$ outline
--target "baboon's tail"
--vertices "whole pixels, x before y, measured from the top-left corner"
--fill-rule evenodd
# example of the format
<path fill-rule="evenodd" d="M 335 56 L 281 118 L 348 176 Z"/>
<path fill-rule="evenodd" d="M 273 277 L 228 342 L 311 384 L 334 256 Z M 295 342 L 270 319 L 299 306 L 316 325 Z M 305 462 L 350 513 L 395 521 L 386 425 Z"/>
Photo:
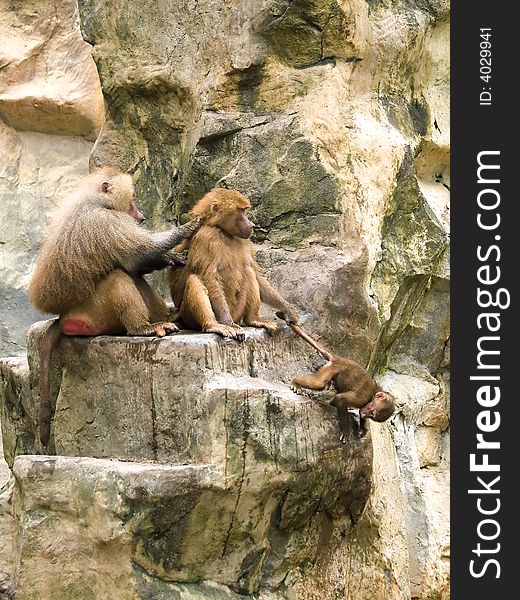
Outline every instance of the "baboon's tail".
<path fill-rule="evenodd" d="M 44 335 L 40 348 L 40 380 L 39 384 L 40 394 L 39 419 L 39 434 L 40 440 L 46 447 L 50 437 L 51 409 L 50 388 L 50 370 L 52 357 L 57 344 L 61 337 L 60 319 L 56 319 L 49 327 Z"/>
<path fill-rule="evenodd" d="M 333 354 L 332 354 L 322 346 L 298 325 L 294 323 L 288 323 L 295 333 L 303 339 L 328 361 L 329 361 L 333 358 Z M 276 313 L 279 318 L 283 318 L 281 315 L 284 313 Z"/>

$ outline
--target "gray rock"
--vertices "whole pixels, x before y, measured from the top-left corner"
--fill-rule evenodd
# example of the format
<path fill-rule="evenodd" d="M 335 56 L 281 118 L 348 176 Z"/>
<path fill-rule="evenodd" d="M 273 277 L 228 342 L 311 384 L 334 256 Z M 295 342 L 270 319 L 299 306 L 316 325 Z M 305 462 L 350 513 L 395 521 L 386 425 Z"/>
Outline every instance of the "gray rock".
<path fill-rule="evenodd" d="M 63 599 L 83 588 L 83 597 L 123 594 L 119 578 L 126 574 L 125 583 L 135 594 L 181 593 L 182 587 L 173 588 L 165 582 L 198 583 L 197 594 L 217 583 L 243 594 L 281 587 L 288 574 L 315 560 L 317 552 L 327 553 L 334 527 L 343 529 L 345 553 L 349 543 L 347 534 L 360 519 L 371 489 L 372 452 L 370 435 L 360 438 L 354 418 L 348 444 L 340 443 L 336 411 L 327 404 L 295 395 L 285 383 L 294 373 L 311 368 L 315 359 L 306 346 L 286 329 L 273 339 L 258 330 L 247 329 L 246 342 L 224 341 L 212 334 L 182 333 L 162 339 L 119 337 L 75 338 L 63 339 L 54 375 L 60 387 L 50 446 L 59 456 L 18 453 L 29 434 L 35 451 L 42 453 L 35 426 L 37 395 L 38 347 L 49 322 L 36 324 L 29 333 L 29 374 L 23 361 L 3 361 L 4 392 L 2 406 L 6 453 L 16 480 L 14 500 L 20 531 L 17 584 L 20 599 L 39 591 L 41 598 Z M 214 598 L 228 597 L 217 585 Z"/>

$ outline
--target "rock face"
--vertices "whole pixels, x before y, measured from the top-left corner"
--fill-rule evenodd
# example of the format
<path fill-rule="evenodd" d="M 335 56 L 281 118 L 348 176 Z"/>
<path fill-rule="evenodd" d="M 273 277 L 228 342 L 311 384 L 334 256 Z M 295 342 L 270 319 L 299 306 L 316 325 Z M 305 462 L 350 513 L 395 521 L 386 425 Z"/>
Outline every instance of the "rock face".
<path fill-rule="evenodd" d="M 307 346 L 286 332 L 271 340 L 265 333 L 249 329 L 245 343 L 225 342 L 210 334 L 181 334 L 163 339 L 105 337 L 63 340 L 54 384 L 60 384 L 49 450 L 60 456 L 35 456 L 44 452 L 36 435 L 38 348 L 48 322 L 34 326 L 29 333 L 28 364 L 8 359 L 2 362 L 4 450 L 17 483 L 11 503 L 18 517 L 17 574 L 17 598 L 93 598 L 152 598 L 156 588 L 174 596 L 175 584 L 193 584 L 207 580 L 241 593 L 276 591 L 282 597 L 313 597 L 318 591 L 316 578 L 327 574 L 326 598 L 343 582 L 351 544 L 371 489 L 372 447 L 370 435 L 360 437 L 354 417 L 349 443 L 341 444 L 335 408 L 296 395 L 283 383 L 293 373 L 313 367 Z"/>
<path fill-rule="evenodd" d="M 155 227 L 179 221 L 202 194 L 215 185 L 237 188 L 252 199 L 259 262 L 275 286 L 308 317 L 308 327 L 336 352 L 365 364 L 397 398 L 398 410 L 389 424 L 372 427 L 371 441 L 346 449 L 336 444 L 334 415 L 312 402 L 294 399 L 283 385 L 295 369 L 309 368 L 308 351 L 286 340 L 248 340 L 244 348 L 180 336 L 163 342 L 120 340 L 66 341 L 62 354 L 64 367 L 51 448 L 59 457 L 33 457 L 43 451 L 35 441 L 35 353 L 39 331 L 30 334 L 29 358 L 2 362 L 4 448 L 17 480 L 12 504 L 21 515 L 19 530 L 26 555 L 21 556 L 20 597 L 42 597 L 30 587 L 29 570 L 37 571 L 40 583 L 63 562 L 54 551 L 70 556 L 70 588 L 49 598 L 96 598 L 111 583 L 114 598 L 236 598 L 254 591 L 258 598 L 377 600 L 447 600 L 449 596 L 449 59 L 449 7 L 446 1 L 388 3 L 377 0 L 181 0 L 177 2 L 79 0 L 82 34 L 91 46 L 106 102 L 106 118 L 90 159 L 93 165 L 114 164 L 135 174 L 139 201 Z M 49 139 L 84 166 L 89 133 L 80 128 L 61 137 L 64 120 L 25 132 L 6 127 L 12 148 L 42 145 Z M 27 198 L 24 220 L 41 204 L 30 200 L 14 170 L 8 177 L 10 198 Z M 296 439 L 321 450 L 304 458 L 312 468 L 297 476 Z M 334 513 L 332 496 L 322 494 L 342 471 L 342 514 Z M 0 116 L 19 129 L 25 113 L 13 100 Z M 45 174 L 49 202 L 65 181 L 56 170 Z M 66 522 L 69 528 L 67 551 L 52 541 Z M 181 508 L 178 527 L 160 510 L 167 505 Z M 208 532 L 197 521 L 200 508 L 222 516 L 207 522 Z M 366 499 L 365 477 L 373 450 L 372 494 Z M 26 276 L 33 249 L 15 255 Z M 235 469 L 222 480 L 222 460 Z M 282 498 L 285 489 L 295 490 L 300 499 Z M 12 211 L 2 218 L 3 227 L 12 227 Z M 13 582 L 12 561 L 2 567 Z M 93 565 L 93 580 L 82 578 L 85 572 Z M 78 127 L 86 113 L 78 105 Z M 74 152 L 60 141 L 77 142 Z M 366 503 L 361 517 L 353 506 Z M 18 242 L 20 226 L 9 235 Z M 55 386 L 63 370 L 56 365 Z M 303 426 L 306 410 L 312 425 Z"/>
<path fill-rule="evenodd" d="M 354 573 L 345 588 L 347 598 L 445 598 L 448 593 L 448 500 L 449 278 L 448 268 L 449 176 L 449 5 L 443 0 L 426 3 L 347 2 L 335 0 L 254 1 L 187 0 L 175 3 L 113 2 L 109 6 L 99 0 L 80 0 L 81 27 L 85 39 L 92 44 L 107 106 L 107 118 L 91 158 L 94 163 L 113 163 L 137 173 L 139 196 L 152 199 L 157 219 L 177 220 L 213 185 L 235 187 L 252 197 L 260 261 L 276 286 L 311 317 L 312 328 L 337 352 L 369 365 L 374 373 L 383 373 L 398 397 L 400 410 L 392 424 L 392 438 L 373 436 L 376 456 L 397 456 L 397 472 L 384 460 L 375 463 L 377 485 L 371 503 L 375 525 L 367 534 L 374 549 L 366 567 Z M 393 552 L 403 557 L 411 584 L 408 591 L 375 577 L 395 562 Z"/>
<path fill-rule="evenodd" d="M 90 54 L 90 46 L 83 40 L 79 31 L 76 0 L 60 0 L 50 3 L 45 0 L 38 0 L 28 3 L 14 3 L 0 0 L 0 36 L 2 40 L 0 51 L 0 258 L 2 265 L 0 323 L 0 355 L 23 354 L 27 327 L 39 317 L 27 302 L 25 289 L 36 253 L 41 244 L 46 219 L 58 200 L 68 192 L 79 178 L 88 172 L 88 158 L 103 120 L 103 100 L 96 69 Z"/>
<path fill-rule="evenodd" d="M 237 0 L 233 2 L 184 0 L 176 3 L 135 2 L 80 0 L 81 27 L 85 39 L 92 44 L 107 106 L 107 116 L 91 160 L 96 164 L 112 163 L 137 174 L 139 194 L 161 218 L 178 219 L 205 192 L 216 185 L 234 187 L 249 195 L 254 205 L 253 219 L 258 225 L 259 257 L 279 288 L 313 316 L 313 323 L 337 349 L 368 363 L 382 326 L 412 285 L 428 284 L 432 277 L 447 277 L 442 266 L 446 260 L 449 146 L 447 45 L 450 15 L 443 1 L 414 6 L 407 4 L 392 8 L 381 2 Z M 426 292 L 420 288 L 416 301 Z"/>

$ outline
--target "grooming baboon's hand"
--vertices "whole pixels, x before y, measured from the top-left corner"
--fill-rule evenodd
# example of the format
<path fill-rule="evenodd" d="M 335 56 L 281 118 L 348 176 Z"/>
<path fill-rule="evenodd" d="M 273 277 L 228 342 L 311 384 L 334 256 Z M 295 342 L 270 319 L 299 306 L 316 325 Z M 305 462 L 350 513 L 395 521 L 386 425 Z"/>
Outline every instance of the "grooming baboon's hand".
<path fill-rule="evenodd" d="M 202 223 L 201 219 L 197 217 L 197 218 L 193 219 L 175 229 L 180 240 L 189 238 L 198 230 Z"/>
<path fill-rule="evenodd" d="M 182 230 L 186 232 L 187 236 L 192 234 L 196 231 L 198 230 L 201 225 L 202 221 L 201 218 L 198 217 L 191 220 L 185 224 L 181 226 Z"/>
<path fill-rule="evenodd" d="M 181 252 L 177 252 L 171 251 L 166 254 L 166 258 L 168 262 L 171 266 L 182 266 L 186 265 L 187 260 L 188 256 L 188 250 Z"/>
<path fill-rule="evenodd" d="M 302 388 L 297 384 L 293 382 L 291 382 L 290 387 L 291 390 L 295 393 L 299 395 L 303 395 L 304 392 Z"/>
<path fill-rule="evenodd" d="M 172 248 L 183 241 L 183 240 L 191 238 L 193 235 L 201 225 L 201 221 L 198 217 L 182 225 L 174 228 L 168 231 L 157 234 L 155 234 L 154 239 L 159 246 L 166 246 L 162 251 L 167 250 Z"/>

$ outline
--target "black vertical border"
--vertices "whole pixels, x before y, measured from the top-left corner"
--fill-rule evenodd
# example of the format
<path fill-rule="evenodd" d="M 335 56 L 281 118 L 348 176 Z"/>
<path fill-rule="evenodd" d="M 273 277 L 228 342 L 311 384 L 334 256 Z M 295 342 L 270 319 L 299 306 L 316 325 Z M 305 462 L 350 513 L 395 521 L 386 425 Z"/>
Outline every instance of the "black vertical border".
<path fill-rule="evenodd" d="M 517 222 L 520 193 L 512 187 L 516 174 L 520 172 L 520 165 L 512 165 L 519 152 L 515 147 L 518 134 L 519 103 L 516 99 L 520 31 L 518 21 L 512 15 L 512 5 L 504 2 L 458 1 L 451 6 L 451 144 L 452 168 L 451 191 L 452 235 L 451 281 L 452 315 L 451 409 L 451 599 L 456 600 L 492 600 L 517 596 L 518 585 L 515 580 L 520 568 L 512 563 L 518 554 L 517 544 L 518 518 L 512 512 L 520 503 L 513 488 L 519 472 L 520 444 L 514 444 L 515 437 L 520 440 L 520 421 L 515 412 L 520 395 L 513 390 L 514 358 L 518 353 L 517 297 L 512 289 L 514 276 L 520 272 L 520 231 Z M 477 260 L 477 245 L 485 247 L 495 243 L 495 234 L 500 235 L 500 262 L 489 261 L 501 269 L 500 286 L 511 291 L 511 306 L 505 310 L 496 309 L 501 313 L 500 348 L 501 401 L 498 406 L 501 418 L 500 429 L 488 438 L 501 441 L 501 450 L 489 451 L 490 462 L 500 462 L 500 510 L 494 517 L 501 526 L 500 536 L 493 542 L 478 539 L 477 529 L 479 522 L 486 517 L 477 510 L 477 495 L 468 494 L 469 489 L 478 488 L 477 475 L 489 480 L 491 474 L 470 473 L 469 455 L 476 452 L 477 415 L 481 409 L 476 400 L 476 392 L 482 383 L 469 381 L 476 374 L 477 340 L 484 333 L 478 329 L 477 270 L 483 263 Z M 477 156 L 480 151 L 500 150 L 500 184 L 495 187 L 500 193 L 501 226 L 494 232 L 481 231 L 477 224 L 477 194 L 483 188 L 477 184 Z M 488 84 L 480 79 L 480 28 L 491 28 L 492 56 L 491 80 Z M 497 580 L 495 567 L 489 567 L 481 578 L 470 575 L 469 564 L 473 557 L 482 568 L 486 556 L 499 560 L 501 573 Z M 484 87 L 491 86 L 492 106 L 479 106 L 479 96 Z M 500 542 L 500 552 L 478 556 L 473 552 L 480 541 L 482 548 L 491 548 Z"/>

